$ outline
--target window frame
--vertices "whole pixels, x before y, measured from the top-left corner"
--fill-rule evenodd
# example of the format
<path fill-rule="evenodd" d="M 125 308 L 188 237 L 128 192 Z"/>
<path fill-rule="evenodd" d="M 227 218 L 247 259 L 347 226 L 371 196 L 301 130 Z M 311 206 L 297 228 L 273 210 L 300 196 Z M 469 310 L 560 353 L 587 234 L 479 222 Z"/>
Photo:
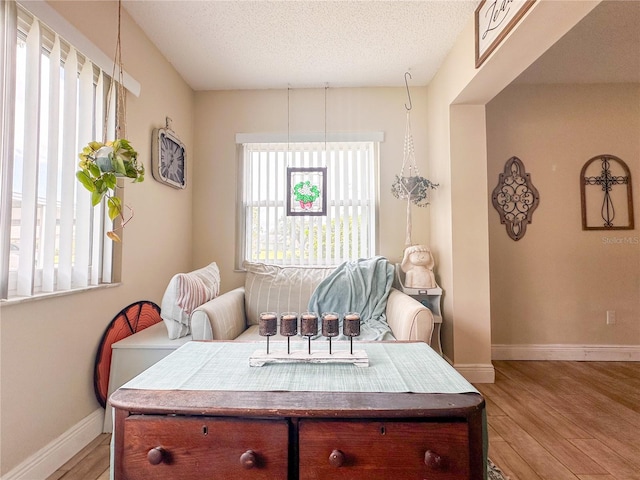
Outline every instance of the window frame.
<path fill-rule="evenodd" d="M 289 149 L 295 150 L 297 145 L 307 143 L 313 143 L 320 144 L 324 142 L 325 150 L 333 143 L 370 143 L 372 159 L 370 184 L 372 196 L 370 200 L 369 226 L 369 250 L 368 255 L 375 255 L 379 244 L 379 203 L 380 199 L 379 182 L 380 144 L 384 139 L 384 132 L 359 132 L 342 134 L 297 134 L 291 135 L 269 134 L 236 134 L 236 152 L 238 164 L 237 173 L 236 224 L 236 240 L 235 267 L 236 271 L 244 271 L 243 265 L 244 261 L 253 261 L 246 258 L 248 237 L 247 232 L 248 227 L 245 200 L 245 176 L 247 175 L 245 161 L 245 144 L 284 144 L 288 146 L 285 155 L 290 154 Z M 339 259 L 329 263 L 326 258 L 320 262 L 316 257 L 316 263 L 302 264 L 309 267 L 336 266 L 346 259 Z M 272 259 L 265 259 L 265 263 L 270 263 L 280 265 L 300 265 L 300 262 Z M 277 208 L 281 208 L 286 211 L 286 195 L 278 203 Z M 335 198 L 328 198 L 329 209 L 335 202 Z M 299 164 L 293 164 L 287 159 L 287 164 L 293 167 L 304 166 Z"/>
<path fill-rule="evenodd" d="M 0 180 L 2 188 L 0 205 L 0 302 L 18 302 L 57 295 L 64 295 L 102 286 L 109 286 L 118 281 L 121 269 L 116 263 L 121 257 L 121 246 L 112 244 L 104 235 L 111 223 L 102 204 L 92 209 L 88 193 L 79 188 L 75 177 L 78 147 L 102 134 L 102 122 L 92 123 L 101 116 L 103 122 L 107 88 L 100 89 L 102 80 L 113 67 L 114 62 L 45 2 L 31 2 L 25 7 L 13 1 L 0 0 L 0 24 L 4 28 L 0 41 L 0 60 L 3 66 L 0 81 L 0 135 Z M 77 124 L 73 133 L 76 145 L 56 155 L 60 160 L 70 157 L 72 161 L 63 180 L 77 192 L 78 199 L 73 198 L 67 206 L 75 211 L 86 201 L 87 209 L 83 215 L 72 214 L 72 228 L 76 229 L 79 221 L 84 223 L 83 235 L 88 235 L 89 247 L 79 254 L 77 246 L 72 247 L 72 256 L 84 255 L 80 269 L 76 265 L 76 260 L 69 259 L 68 274 L 74 276 L 67 284 L 59 282 L 59 262 L 51 260 L 47 263 L 50 280 L 44 290 L 40 287 L 43 283 L 44 269 L 36 264 L 37 252 L 33 256 L 33 261 L 26 268 L 30 275 L 32 287 L 26 292 L 14 289 L 21 270 L 11 270 L 11 234 L 13 214 L 15 159 L 16 86 L 18 42 L 25 40 L 33 27 L 39 29 L 40 71 L 44 68 L 42 57 L 51 55 L 52 48 L 58 38 L 63 60 L 72 49 L 77 53 L 77 76 L 85 75 L 85 86 L 91 85 L 84 98 L 91 99 L 85 104 L 91 111 L 78 106 L 76 97 L 76 122 L 93 124 L 92 131 L 79 129 Z M 140 84 L 124 72 L 124 86 L 132 93 L 139 96 Z M 57 245 L 60 235 L 57 225 L 62 221 L 58 213 L 55 218 L 53 240 Z M 51 140 L 51 124 L 47 121 L 41 133 Z M 37 186 L 35 196 L 35 211 L 41 209 Z M 108 121 L 109 131 L 115 132 L 113 113 Z M 80 95 L 81 83 L 75 86 L 75 95 Z M 42 88 L 43 77 L 41 73 L 37 88 Z M 44 157 L 38 153 L 35 162 L 40 163 Z M 38 228 L 43 228 L 45 219 L 40 218 Z M 53 163 L 54 171 L 63 167 Z M 44 154 L 45 161 L 49 164 L 50 157 Z M 115 98 L 111 102 L 115 113 Z M 38 125 L 43 114 L 39 112 Z M 24 235 L 21 224 L 20 238 Z M 98 97 L 104 100 L 95 104 Z M 63 61 L 59 69 L 65 69 Z M 93 82 L 87 75 L 93 74 Z M 82 68 L 83 64 L 92 68 Z M 32 250 L 28 246 L 24 252 Z M 34 239 L 40 236 L 34 233 Z"/>

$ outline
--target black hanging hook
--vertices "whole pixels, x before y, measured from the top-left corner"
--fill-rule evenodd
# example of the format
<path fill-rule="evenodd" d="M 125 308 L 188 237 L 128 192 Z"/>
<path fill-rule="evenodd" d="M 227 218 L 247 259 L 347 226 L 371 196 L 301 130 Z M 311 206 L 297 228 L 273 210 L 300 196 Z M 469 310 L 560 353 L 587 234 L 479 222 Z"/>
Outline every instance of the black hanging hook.
<path fill-rule="evenodd" d="M 405 102 L 405 107 L 407 111 L 410 111 L 412 108 L 412 104 L 409 89 L 408 85 L 407 76 L 410 78 L 412 78 L 411 74 L 407 71 L 406 73 L 405 71 L 405 82 L 407 93 L 408 98 L 409 102 L 409 106 L 407 108 L 407 104 Z"/>

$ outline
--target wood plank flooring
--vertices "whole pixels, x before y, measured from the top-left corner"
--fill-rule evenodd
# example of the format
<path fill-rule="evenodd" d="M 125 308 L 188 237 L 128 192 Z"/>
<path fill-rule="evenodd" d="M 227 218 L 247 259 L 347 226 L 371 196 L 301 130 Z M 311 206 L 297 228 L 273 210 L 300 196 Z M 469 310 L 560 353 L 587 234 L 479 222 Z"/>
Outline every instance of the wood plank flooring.
<path fill-rule="evenodd" d="M 45 480 L 109 480 L 110 476 L 110 447 L 111 433 L 104 433 L 99 436 Z"/>
<path fill-rule="evenodd" d="M 640 480 L 640 363 L 609 362 L 511 361 L 494 361 L 497 383 L 476 385 L 486 399 L 489 429 L 489 457 L 513 480 Z"/>
<path fill-rule="evenodd" d="M 496 383 L 475 385 L 486 398 L 489 430 L 489 457 L 513 480 L 640 480 L 640 363 L 628 362 L 493 361 L 496 371 Z M 109 434 L 102 434 L 46 480 L 109 480 Z"/>

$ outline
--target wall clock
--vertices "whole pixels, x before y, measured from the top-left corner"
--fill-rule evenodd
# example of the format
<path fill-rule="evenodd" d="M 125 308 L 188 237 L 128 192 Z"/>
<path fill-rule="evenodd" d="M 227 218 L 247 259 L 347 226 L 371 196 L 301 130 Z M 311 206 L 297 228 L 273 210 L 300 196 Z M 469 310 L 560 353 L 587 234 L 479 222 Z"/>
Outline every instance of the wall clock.
<path fill-rule="evenodd" d="M 175 188 L 185 189 L 186 185 L 186 150 L 184 145 L 170 128 L 170 119 L 167 118 L 167 127 L 153 130 L 152 145 L 152 173 L 154 178 L 159 181 Z"/>

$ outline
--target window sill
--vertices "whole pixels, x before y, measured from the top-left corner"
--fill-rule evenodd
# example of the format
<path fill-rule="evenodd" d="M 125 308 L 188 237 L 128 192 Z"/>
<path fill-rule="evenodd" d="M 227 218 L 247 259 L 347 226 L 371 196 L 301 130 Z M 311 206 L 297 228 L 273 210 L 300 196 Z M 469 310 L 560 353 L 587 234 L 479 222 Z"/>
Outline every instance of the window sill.
<path fill-rule="evenodd" d="M 64 291 L 54 292 L 38 293 L 28 297 L 15 297 L 0 300 L 0 306 L 4 307 L 8 306 L 54 298 L 71 295 L 84 292 L 104 289 L 113 288 L 120 286 L 121 282 L 117 282 L 109 284 L 103 284 L 92 286 L 82 287 Z"/>

